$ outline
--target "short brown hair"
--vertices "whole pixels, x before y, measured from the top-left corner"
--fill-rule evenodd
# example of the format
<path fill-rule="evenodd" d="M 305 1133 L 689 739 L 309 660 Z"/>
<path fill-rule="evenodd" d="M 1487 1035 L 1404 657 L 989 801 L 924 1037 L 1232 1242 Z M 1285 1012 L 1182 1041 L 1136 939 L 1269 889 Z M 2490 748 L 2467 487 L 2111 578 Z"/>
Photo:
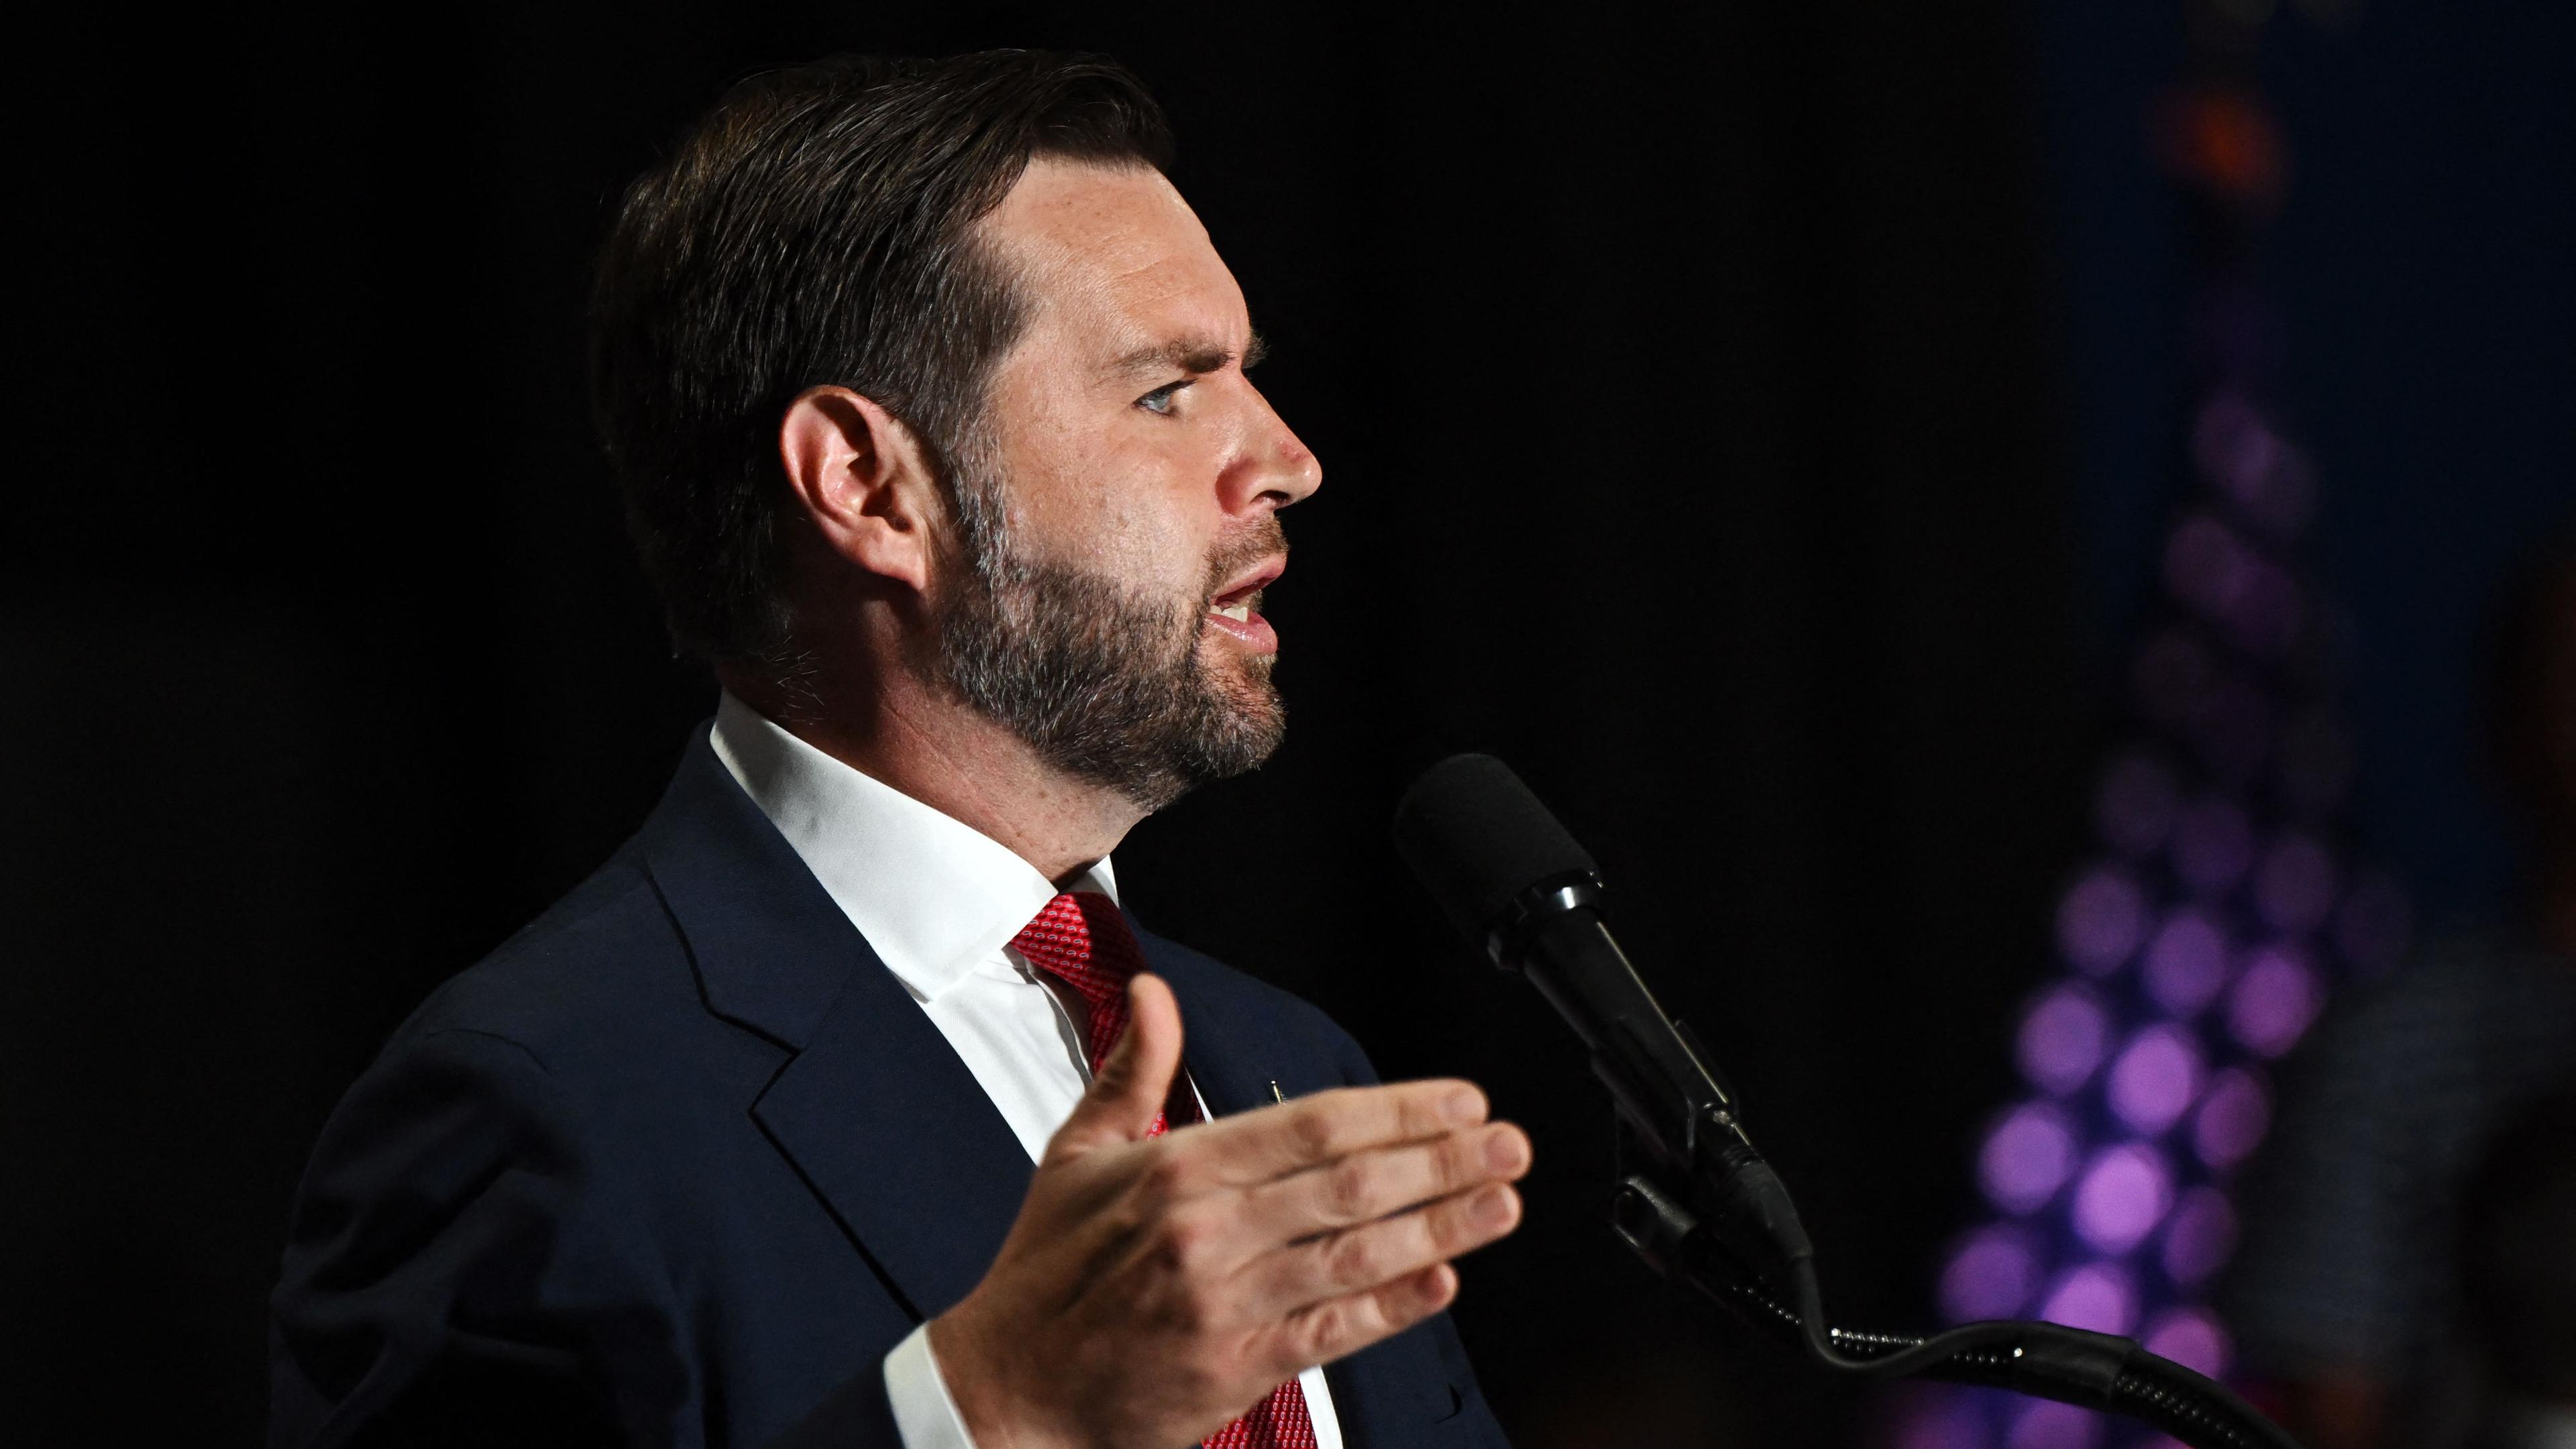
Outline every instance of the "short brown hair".
<path fill-rule="evenodd" d="M 1170 137 L 1160 110 L 1133 75 L 1105 57 L 1010 50 L 930 60 L 843 56 L 756 75 L 733 86 L 666 159 L 631 186 L 600 257 L 591 318 L 594 417 L 624 493 L 629 524 L 679 650 L 715 659 L 777 659 L 793 622 L 783 586 L 778 524 L 787 500 L 774 433 L 787 403 L 813 385 L 847 385 L 905 421 L 944 468 L 980 412 L 992 364 L 1016 338 L 1026 312 L 1010 276 L 975 242 L 974 229 L 1038 155 L 1160 169 L 1169 166 Z"/>

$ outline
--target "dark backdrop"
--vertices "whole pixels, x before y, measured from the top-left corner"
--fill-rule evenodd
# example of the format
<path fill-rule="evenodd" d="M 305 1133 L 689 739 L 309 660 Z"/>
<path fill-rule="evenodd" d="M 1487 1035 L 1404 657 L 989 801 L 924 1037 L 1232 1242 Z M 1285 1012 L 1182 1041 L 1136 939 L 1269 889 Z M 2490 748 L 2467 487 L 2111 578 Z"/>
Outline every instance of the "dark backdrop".
<path fill-rule="evenodd" d="M 1446 935 L 1385 846 L 1384 816 L 1411 771 L 1453 747 L 1511 758 L 1592 845 L 1620 891 L 1622 936 L 1730 1068 L 1803 1200 L 1849 1320 L 1922 1322 L 1928 1260 L 1965 1209 L 1965 1141 L 2006 1082 L 2006 1008 L 2043 965 L 2049 891 L 2076 848 L 2095 700 L 2077 650 L 2016 5 L 1968 0 L 1940 7 L 1736 6 L 1688 20 L 1589 8 L 1538 28 L 1397 14 L 1141 8 L 1090 21 L 1047 7 L 716 6 L 304 23 L 204 15 L 153 29 L 106 10 L 36 42 L 43 76 L 20 88 L 16 422 L 0 564 L 9 964 L 0 973 L 0 1402 L 109 1437 L 251 1443 L 263 1409 L 263 1309 L 295 1172 L 333 1099 L 410 1007 L 591 868 L 644 813 L 713 691 L 667 654 L 584 422 L 578 341 L 588 254 L 624 181 L 731 76 L 837 47 L 1092 46 L 1126 58 L 1169 104 L 1183 144 L 1178 172 L 1278 348 L 1261 382 L 1326 463 L 1326 488 L 1289 518 L 1297 568 L 1275 596 L 1295 725 L 1274 763 L 1149 821 L 1118 856 L 1134 904 L 1155 926 L 1320 1001 L 1395 1074 L 1470 1074 L 1538 1140 L 1527 1229 L 1469 1265 L 1459 1319 L 1506 1425 L 1528 1445 L 1834 1441 L 1860 1406 L 1669 1299 L 1603 1231 L 1606 1107 L 1560 1027 Z"/>

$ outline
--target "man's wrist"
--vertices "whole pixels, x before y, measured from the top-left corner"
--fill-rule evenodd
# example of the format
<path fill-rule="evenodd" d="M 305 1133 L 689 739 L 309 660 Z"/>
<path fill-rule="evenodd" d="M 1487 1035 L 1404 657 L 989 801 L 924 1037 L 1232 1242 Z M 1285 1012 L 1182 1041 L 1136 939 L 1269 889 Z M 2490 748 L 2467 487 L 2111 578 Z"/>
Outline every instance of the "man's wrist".
<path fill-rule="evenodd" d="M 979 1440 L 972 1432 L 953 1395 L 930 1338 L 929 1324 L 917 1328 L 885 1356 L 881 1369 L 895 1423 L 905 1449 L 994 1449 L 990 1441 Z"/>

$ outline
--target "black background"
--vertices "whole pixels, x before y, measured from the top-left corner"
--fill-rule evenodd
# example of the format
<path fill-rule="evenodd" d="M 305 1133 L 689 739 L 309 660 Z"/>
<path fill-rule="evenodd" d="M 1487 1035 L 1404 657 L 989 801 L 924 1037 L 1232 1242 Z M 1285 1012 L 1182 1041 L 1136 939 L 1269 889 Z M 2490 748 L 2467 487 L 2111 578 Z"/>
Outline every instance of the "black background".
<path fill-rule="evenodd" d="M 1107 49 L 1139 69 L 1169 107 L 1182 144 L 1177 171 L 1277 349 L 1260 382 L 1325 463 L 1325 489 L 1288 517 L 1295 568 L 1273 597 L 1294 724 L 1274 763 L 1148 821 L 1118 853 L 1121 881 L 1149 923 L 1322 1003 L 1395 1075 L 1457 1072 L 1481 1080 L 1539 1144 L 1525 1231 L 1469 1263 L 1458 1318 L 1505 1424 L 1524 1445 L 1837 1442 L 1864 1406 L 1671 1301 L 1603 1230 L 1607 1108 L 1561 1027 L 1448 936 L 1387 848 L 1384 816 L 1413 770 L 1456 747 L 1510 758 L 1593 847 L 1620 893 L 1620 931 L 1667 999 L 1718 1050 L 1801 1198 L 1845 1319 L 1922 1323 L 1935 1250 L 1967 1211 L 1966 1141 L 2008 1085 L 2008 1006 L 2044 969 L 2050 893 L 2083 844 L 2082 785 L 2107 709 L 2078 605 L 2025 40 L 2014 4 L 1961 0 L 1937 7 L 1755 6 L 1533 26 L 1405 13 L 1016 7 L 653 7 L 340 20 L 63 18 L 19 94 L 16 409 L 3 543 L 10 967 L 0 977 L 6 1402 L 94 1437 L 247 1444 L 264 1413 L 264 1308 L 295 1173 L 329 1105 L 410 1006 L 588 871 L 648 808 L 713 688 L 668 655 L 584 421 L 579 325 L 589 254 L 623 183 L 732 76 L 836 48 L 937 51 L 1010 43 Z"/>

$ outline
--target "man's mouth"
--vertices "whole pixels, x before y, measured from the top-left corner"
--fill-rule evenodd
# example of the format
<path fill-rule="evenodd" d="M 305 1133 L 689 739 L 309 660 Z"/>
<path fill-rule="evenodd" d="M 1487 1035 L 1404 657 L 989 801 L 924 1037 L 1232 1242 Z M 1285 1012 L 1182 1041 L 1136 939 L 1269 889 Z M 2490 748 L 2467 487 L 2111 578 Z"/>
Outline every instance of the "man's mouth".
<path fill-rule="evenodd" d="M 1277 648 L 1276 634 L 1260 611 L 1264 589 L 1284 571 L 1284 557 L 1271 556 L 1238 577 L 1213 597 L 1205 612 L 1210 623 L 1258 652 L 1271 652 Z"/>

